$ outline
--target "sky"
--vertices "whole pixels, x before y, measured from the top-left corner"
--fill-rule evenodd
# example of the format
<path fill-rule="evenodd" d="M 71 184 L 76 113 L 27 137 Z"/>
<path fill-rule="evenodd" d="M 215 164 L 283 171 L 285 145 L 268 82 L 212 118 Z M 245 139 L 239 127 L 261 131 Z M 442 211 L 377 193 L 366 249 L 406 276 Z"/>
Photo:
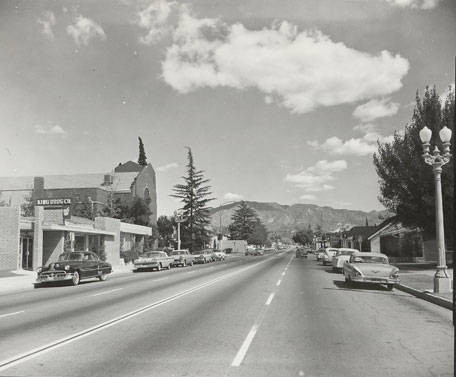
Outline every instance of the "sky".
<path fill-rule="evenodd" d="M 196 167 L 204 171 L 212 186 L 214 206 L 240 199 L 286 204 L 306 203 L 366 211 L 380 209 L 378 180 L 372 160 L 378 141 L 387 142 L 412 119 L 415 92 L 433 84 L 442 95 L 454 81 L 454 58 L 456 54 L 456 2 L 449 0 L 228 0 L 14 1 L 0 0 L 0 176 L 13 176 L 109 172 L 120 162 L 138 159 L 138 135 L 143 139 L 148 160 L 156 169 L 158 213 L 169 215 L 181 205 L 169 194 L 185 173 L 186 145 L 192 148 Z"/>

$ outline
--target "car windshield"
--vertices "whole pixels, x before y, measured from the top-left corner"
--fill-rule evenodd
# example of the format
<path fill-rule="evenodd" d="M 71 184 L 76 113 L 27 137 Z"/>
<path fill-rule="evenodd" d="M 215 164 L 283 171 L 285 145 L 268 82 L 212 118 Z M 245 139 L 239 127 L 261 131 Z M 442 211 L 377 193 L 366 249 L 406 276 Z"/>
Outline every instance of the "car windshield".
<path fill-rule="evenodd" d="M 338 255 L 351 255 L 355 253 L 355 251 L 353 250 L 342 250 L 338 252 Z"/>
<path fill-rule="evenodd" d="M 178 255 L 184 253 L 179 251 L 178 251 L 174 251 L 169 254 L 171 255 Z"/>
<path fill-rule="evenodd" d="M 83 254 L 81 253 L 63 253 L 65 254 L 61 254 L 58 259 L 60 261 L 79 261 L 83 260 Z"/>
<path fill-rule="evenodd" d="M 353 263 L 373 263 L 388 264 L 388 259 L 384 257 L 380 256 L 357 256 L 353 258 Z"/>

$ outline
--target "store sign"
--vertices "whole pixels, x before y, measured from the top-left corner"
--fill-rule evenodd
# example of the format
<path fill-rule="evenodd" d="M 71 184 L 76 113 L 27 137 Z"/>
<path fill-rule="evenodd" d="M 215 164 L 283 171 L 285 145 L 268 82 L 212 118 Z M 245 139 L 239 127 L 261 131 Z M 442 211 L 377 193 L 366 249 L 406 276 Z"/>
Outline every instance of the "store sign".
<path fill-rule="evenodd" d="M 61 208 L 66 207 L 71 205 L 71 198 L 54 198 L 52 199 L 37 199 L 36 202 L 36 206 L 42 206 L 46 209 L 47 208 Z"/>

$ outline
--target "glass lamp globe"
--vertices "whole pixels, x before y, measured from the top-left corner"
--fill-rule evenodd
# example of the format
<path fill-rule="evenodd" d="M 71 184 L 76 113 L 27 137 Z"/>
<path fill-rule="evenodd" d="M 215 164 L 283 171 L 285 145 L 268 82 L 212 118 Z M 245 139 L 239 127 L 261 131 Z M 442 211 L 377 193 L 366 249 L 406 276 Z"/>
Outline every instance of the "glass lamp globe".
<path fill-rule="evenodd" d="M 450 142 L 452 134 L 452 131 L 446 126 L 442 128 L 439 133 L 440 138 L 443 143 L 447 143 Z"/>
<path fill-rule="evenodd" d="M 423 143 L 429 143 L 431 139 L 432 135 L 432 131 L 427 127 L 426 126 L 420 130 L 419 135 L 422 142 Z"/>

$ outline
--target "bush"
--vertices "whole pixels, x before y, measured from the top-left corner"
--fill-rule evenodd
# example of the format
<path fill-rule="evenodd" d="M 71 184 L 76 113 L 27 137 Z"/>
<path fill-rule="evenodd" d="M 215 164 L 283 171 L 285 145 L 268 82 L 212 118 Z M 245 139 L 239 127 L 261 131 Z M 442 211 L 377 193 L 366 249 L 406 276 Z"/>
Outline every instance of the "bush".
<path fill-rule="evenodd" d="M 126 251 L 120 253 L 120 257 L 124 260 L 125 264 L 131 263 L 132 262 L 136 259 L 138 258 L 139 254 L 135 249 Z"/>

